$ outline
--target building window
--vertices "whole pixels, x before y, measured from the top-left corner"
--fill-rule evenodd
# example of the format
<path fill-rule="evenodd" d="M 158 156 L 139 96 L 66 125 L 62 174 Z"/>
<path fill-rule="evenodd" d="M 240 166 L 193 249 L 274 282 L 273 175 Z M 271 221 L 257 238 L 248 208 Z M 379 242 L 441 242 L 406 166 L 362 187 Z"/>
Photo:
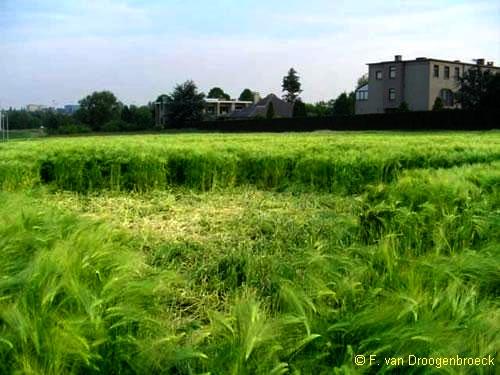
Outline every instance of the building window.
<path fill-rule="evenodd" d="M 389 69 L 389 78 L 393 79 L 396 78 L 396 67 L 394 66 L 390 66 Z"/>
<path fill-rule="evenodd" d="M 440 92 L 440 98 L 442 99 L 444 106 L 449 107 L 453 106 L 454 104 L 454 96 L 452 91 L 448 89 L 442 89 Z"/>
<path fill-rule="evenodd" d="M 390 90 L 389 88 L 389 99 L 390 101 L 394 101 L 396 98 L 396 93 L 395 89 L 391 88 Z"/>
<path fill-rule="evenodd" d="M 356 100 L 359 101 L 364 101 L 368 100 L 368 91 L 358 91 L 356 94 Z"/>
<path fill-rule="evenodd" d="M 376 74 L 375 75 L 377 80 L 382 80 L 382 71 L 376 71 Z"/>
<path fill-rule="evenodd" d="M 455 67 L 454 70 L 454 76 L 455 80 L 458 80 L 460 77 L 460 69 L 459 67 Z"/>
<path fill-rule="evenodd" d="M 368 84 L 365 84 L 357 89 L 356 92 L 356 100 L 359 101 L 364 101 L 368 100 Z"/>
<path fill-rule="evenodd" d="M 450 77 L 450 68 L 447 66 L 445 66 L 444 69 L 444 79 L 449 79 Z"/>
<path fill-rule="evenodd" d="M 439 77 L 439 65 L 434 65 L 433 69 L 434 73 L 434 77 L 437 77 L 435 78 Z"/>

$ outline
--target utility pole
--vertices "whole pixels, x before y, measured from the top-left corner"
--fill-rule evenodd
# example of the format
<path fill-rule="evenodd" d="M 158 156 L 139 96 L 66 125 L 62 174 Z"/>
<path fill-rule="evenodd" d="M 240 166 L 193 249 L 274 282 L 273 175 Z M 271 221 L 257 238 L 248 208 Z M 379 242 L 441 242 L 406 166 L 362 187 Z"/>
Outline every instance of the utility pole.
<path fill-rule="evenodd" d="M 5 141 L 4 129 L 3 124 L 3 112 L 4 111 L 0 110 L 0 131 L 2 135 L 2 142 Z"/>
<path fill-rule="evenodd" d="M 9 140 L 9 124 L 8 115 L 5 114 L 3 110 L 0 110 L 0 131 L 2 139 L 2 142 L 5 142 Z"/>

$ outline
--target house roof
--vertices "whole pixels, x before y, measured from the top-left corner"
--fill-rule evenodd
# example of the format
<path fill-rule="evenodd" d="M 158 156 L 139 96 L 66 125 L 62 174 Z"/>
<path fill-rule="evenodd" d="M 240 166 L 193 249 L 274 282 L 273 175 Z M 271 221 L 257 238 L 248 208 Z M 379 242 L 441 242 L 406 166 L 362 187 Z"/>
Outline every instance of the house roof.
<path fill-rule="evenodd" d="M 246 118 L 260 116 L 266 116 L 269 103 L 272 102 L 276 118 L 277 117 L 292 117 L 293 111 L 293 105 L 280 99 L 274 94 L 270 94 L 253 105 L 231 113 L 229 117 L 236 118 Z"/>
<path fill-rule="evenodd" d="M 360 86 L 355 90 L 356 92 L 359 91 L 368 91 L 369 87 L 368 88 L 368 84 L 363 84 L 365 85 Z"/>
<path fill-rule="evenodd" d="M 373 63 L 367 63 L 367 65 L 373 65 L 388 64 L 393 63 L 391 64 L 406 63 L 412 63 L 433 62 L 437 62 L 453 64 L 458 64 L 471 66 L 475 66 L 483 68 L 488 68 L 499 69 L 499 67 L 492 65 L 486 65 L 488 64 L 480 65 L 475 63 L 471 63 L 463 62 L 459 60 L 454 60 L 456 61 L 449 60 L 437 59 L 433 58 L 419 57 L 419 58 L 408 60 L 394 61 L 396 60 L 385 61 Z"/>
<path fill-rule="evenodd" d="M 253 102 L 251 101 L 243 101 L 235 99 L 225 100 L 227 99 L 220 99 L 210 98 L 206 98 L 205 101 L 206 103 L 210 103 L 229 104 L 248 104 Z"/>

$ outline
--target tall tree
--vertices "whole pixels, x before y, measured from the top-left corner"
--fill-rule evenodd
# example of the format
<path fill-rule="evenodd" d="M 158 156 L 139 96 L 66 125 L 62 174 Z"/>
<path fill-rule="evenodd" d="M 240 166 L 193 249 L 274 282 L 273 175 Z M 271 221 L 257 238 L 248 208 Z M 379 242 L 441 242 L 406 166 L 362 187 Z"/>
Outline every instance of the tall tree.
<path fill-rule="evenodd" d="M 242 101 L 253 101 L 254 99 L 254 92 L 251 91 L 251 90 L 247 88 L 243 90 L 239 97 L 239 100 Z"/>
<path fill-rule="evenodd" d="M 213 87 L 209 92 L 207 98 L 215 99 L 230 100 L 230 95 L 226 94 L 220 87 Z"/>
<path fill-rule="evenodd" d="M 154 119 L 153 115 L 148 106 L 131 106 L 130 109 L 133 122 L 139 130 L 150 129 L 154 128 Z"/>
<path fill-rule="evenodd" d="M 141 106 L 132 105 L 128 106 L 124 106 L 121 115 L 121 121 L 128 123 L 127 130 L 142 130 L 149 129 L 154 127 L 154 116 L 149 106 Z"/>
<path fill-rule="evenodd" d="M 92 130 L 97 131 L 106 123 L 112 120 L 119 119 L 120 116 L 121 106 L 114 94 L 109 91 L 103 91 L 101 92 L 95 92 L 79 101 L 80 107 L 76 115 L 79 120 L 85 124 L 89 125 Z"/>
<path fill-rule="evenodd" d="M 344 92 L 337 97 L 333 104 L 333 109 L 332 111 L 333 115 L 353 115 L 354 113 L 355 99 L 355 95 L 353 91 L 349 94 Z"/>
<path fill-rule="evenodd" d="M 463 76 L 459 78 L 459 89 L 456 96 L 457 101 L 460 103 L 463 109 L 477 109 L 498 108 L 500 104 L 500 100 L 499 96 L 500 92 L 500 74 L 493 74 L 490 70 L 486 70 L 478 68 L 472 68 L 464 72 Z"/>
<path fill-rule="evenodd" d="M 170 127 L 182 127 L 188 124 L 202 120 L 203 116 L 204 102 L 205 95 L 203 93 L 199 93 L 197 87 L 193 81 L 189 80 L 181 84 L 177 85 L 171 95 L 166 96 L 166 109 L 167 125 Z"/>
<path fill-rule="evenodd" d="M 302 91 L 301 88 L 301 84 L 299 80 L 300 78 L 294 68 L 291 68 L 288 73 L 284 78 L 283 76 L 282 90 L 285 94 L 283 95 L 283 99 L 288 102 L 291 103 L 295 102 L 299 95 Z"/>
<path fill-rule="evenodd" d="M 121 120 L 128 123 L 132 123 L 133 122 L 132 115 L 131 111 L 127 105 L 123 106 L 121 113 Z"/>

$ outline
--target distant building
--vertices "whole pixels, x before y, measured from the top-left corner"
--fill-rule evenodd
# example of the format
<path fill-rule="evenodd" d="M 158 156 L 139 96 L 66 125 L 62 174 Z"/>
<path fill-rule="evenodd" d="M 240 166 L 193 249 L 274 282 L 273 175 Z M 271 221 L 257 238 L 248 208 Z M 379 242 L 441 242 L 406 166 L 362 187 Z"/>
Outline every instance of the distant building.
<path fill-rule="evenodd" d="M 293 113 L 293 104 L 286 102 L 279 98 L 274 94 L 270 94 L 252 105 L 238 111 L 233 112 L 229 116 L 230 118 L 239 119 L 259 117 L 266 117 L 267 111 L 270 103 L 272 103 L 275 115 L 275 117 L 287 118 L 292 117 Z"/>
<path fill-rule="evenodd" d="M 26 108 L 28 112 L 35 112 L 45 110 L 47 109 L 47 106 L 35 104 L 28 104 Z"/>
<path fill-rule="evenodd" d="M 80 107 L 80 105 L 69 104 L 64 106 L 64 114 L 71 115 L 75 113 Z"/>
<path fill-rule="evenodd" d="M 216 118 L 223 116 L 227 116 L 236 111 L 239 111 L 252 105 L 254 103 L 251 101 L 229 100 L 219 99 L 213 99 L 209 98 L 205 100 L 205 114 Z"/>
<path fill-rule="evenodd" d="M 204 111 L 206 119 L 214 119 L 222 117 L 226 117 L 232 119 L 242 119 L 258 117 L 266 117 L 267 111 L 270 103 L 273 102 L 274 113 L 277 118 L 281 117 L 283 118 L 292 117 L 293 113 L 293 104 L 283 101 L 275 95 L 271 94 L 262 99 L 257 92 L 254 97 L 254 101 L 227 100 L 219 99 L 205 99 L 205 106 Z M 155 124 L 158 126 L 166 126 L 166 104 L 160 101 L 155 103 Z"/>
<path fill-rule="evenodd" d="M 477 64 L 471 64 L 458 61 L 451 61 L 420 57 L 413 60 L 402 60 L 402 55 L 396 55 L 394 60 L 368 64 L 369 68 L 368 79 L 368 84 L 358 88 L 356 92 L 356 99 L 355 110 L 356 114 L 379 113 L 394 111 L 405 101 L 408 105 L 410 110 L 417 111 L 424 111 L 431 110 L 437 97 L 442 99 L 445 108 L 453 108 L 458 106 L 454 100 L 454 94 L 459 88 L 459 78 L 469 69 L 478 67 L 482 69 L 500 73 L 500 68 L 494 66 L 492 61 L 485 64 L 485 59 L 477 59 Z"/>

